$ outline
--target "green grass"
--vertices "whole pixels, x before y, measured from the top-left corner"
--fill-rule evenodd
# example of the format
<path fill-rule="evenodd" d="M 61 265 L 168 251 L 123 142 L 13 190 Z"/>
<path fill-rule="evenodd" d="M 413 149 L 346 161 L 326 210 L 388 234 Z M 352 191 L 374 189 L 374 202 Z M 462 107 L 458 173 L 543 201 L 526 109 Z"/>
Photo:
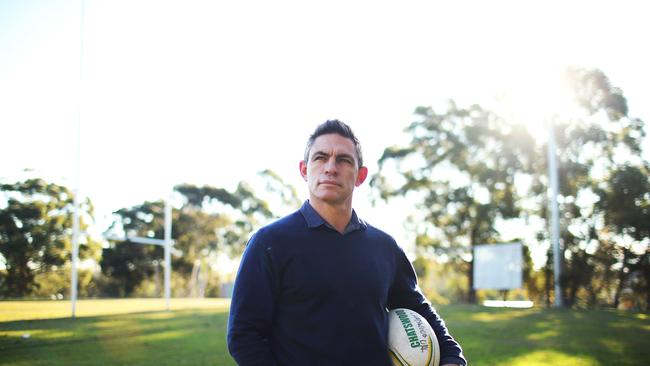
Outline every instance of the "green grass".
<path fill-rule="evenodd" d="M 472 306 L 456 306 L 438 309 L 463 347 L 471 365 L 497 365 L 504 364 L 517 366 L 554 365 L 584 366 L 589 365 L 650 365 L 650 319 L 647 315 L 603 310 L 583 311 L 551 309 L 506 309 L 484 308 Z"/>
<path fill-rule="evenodd" d="M 225 342 L 228 302 L 221 299 L 195 300 L 173 299 L 171 305 L 172 312 L 159 311 L 164 309 L 164 300 L 129 299 L 125 300 L 87 300 L 79 302 L 77 309 L 78 319 L 70 320 L 70 302 L 48 301 L 14 301 L 0 302 L 0 365 L 235 365 L 227 353 Z M 650 365 L 650 317 L 640 314 L 609 311 L 581 311 L 538 309 L 497 309 L 472 306 L 447 306 L 438 308 L 453 333 L 463 346 L 471 365 L 603 365 Z"/>
<path fill-rule="evenodd" d="M 51 301 L 22 301 L 0 302 L 0 365 L 226 365 L 234 365 L 226 350 L 225 333 L 227 321 L 228 301 L 214 299 L 198 300 L 174 299 L 171 303 L 172 312 L 160 311 L 166 307 L 164 301 L 155 299 L 130 299 L 126 300 L 92 300 L 80 301 L 77 308 L 78 319 L 70 319 L 70 303 Z M 58 318 L 34 320 L 46 313 Z M 30 338 L 23 338 L 27 333 Z"/>
<path fill-rule="evenodd" d="M 76 317 L 82 317 L 107 315 L 126 314 L 141 312 L 161 311 L 166 309 L 165 299 L 149 298 L 147 299 L 116 299 L 82 300 L 78 301 L 76 307 Z M 66 318 L 71 317 L 71 301 L 0 301 L 0 322 L 19 320 Z M 181 299 L 170 299 L 170 310 L 205 309 L 216 309 L 227 311 L 229 304 L 229 300 L 223 299 Z"/>

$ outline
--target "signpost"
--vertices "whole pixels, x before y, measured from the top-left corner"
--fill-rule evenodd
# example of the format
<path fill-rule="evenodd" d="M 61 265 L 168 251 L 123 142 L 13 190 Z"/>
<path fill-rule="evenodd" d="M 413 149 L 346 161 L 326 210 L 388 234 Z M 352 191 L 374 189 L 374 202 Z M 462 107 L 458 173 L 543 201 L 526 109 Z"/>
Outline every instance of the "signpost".
<path fill-rule="evenodd" d="M 521 243 L 507 243 L 503 244 L 498 244 L 478 245 L 474 247 L 474 289 L 484 289 L 507 290 L 522 288 L 522 275 L 523 251 Z"/>

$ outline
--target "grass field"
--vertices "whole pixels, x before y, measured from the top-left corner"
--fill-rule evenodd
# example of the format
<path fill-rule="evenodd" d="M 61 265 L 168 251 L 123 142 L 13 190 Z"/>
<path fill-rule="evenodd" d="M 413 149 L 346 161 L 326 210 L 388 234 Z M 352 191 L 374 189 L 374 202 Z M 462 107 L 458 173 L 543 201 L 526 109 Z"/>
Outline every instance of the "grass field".
<path fill-rule="evenodd" d="M 125 300 L 85 300 L 78 303 L 76 320 L 70 319 L 70 303 L 65 301 L 12 301 L 0 302 L 0 365 L 234 365 L 227 352 L 225 342 L 228 301 L 216 299 L 195 300 L 173 299 L 170 312 L 160 311 L 165 308 L 164 301 L 155 299 L 129 299 Z M 609 311 L 578 311 L 543 309 L 498 309 L 473 306 L 449 306 L 437 308 L 463 346 L 471 365 L 613 365 L 650 365 L 650 319 L 647 315 Z"/>

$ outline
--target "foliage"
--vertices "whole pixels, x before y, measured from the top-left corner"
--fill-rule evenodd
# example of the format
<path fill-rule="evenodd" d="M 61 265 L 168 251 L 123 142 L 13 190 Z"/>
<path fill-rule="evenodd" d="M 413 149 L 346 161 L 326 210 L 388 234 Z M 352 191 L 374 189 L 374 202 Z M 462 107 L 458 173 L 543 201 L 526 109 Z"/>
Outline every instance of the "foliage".
<path fill-rule="evenodd" d="M 576 108 L 552 116 L 559 175 L 559 205 L 561 222 L 562 266 L 562 294 L 552 294 L 551 256 L 540 274 L 531 274 L 525 282 L 530 296 L 539 296 L 543 290 L 548 303 L 553 296 L 561 296 L 568 306 L 592 307 L 606 305 L 617 307 L 623 290 L 633 288 L 639 295 L 634 301 L 645 310 L 650 299 L 649 257 L 650 187 L 648 163 L 641 158 L 641 141 L 645 135 L 642 120 L 628 116 L 627 102 L 621 90 L 613 86 L 602 71 L 570 68 L 566 75 Z M 471 252 L 475 244 L 502 242 L 504 228 L 534 218 L 542 221 L 548 216 L 547 195 L 549 184 L 546 143 L 530 136 L 523 126 L 492 111 L 476 105 L 463 108 L 450 101 L 445 110 L 435 110 L 430 107 L 418 107 L 415 112 L 416 119 L 405 131 L 411 140 L 407 145 L 388 147 L 379 160 L 379 172 L 370 180 L 379 198 L 387 200 L 404 197 L 418 203 L 409 223 L 417 234 L 416 245 L 427 253 L 433 252 L 442 262 L 452 264 L 467 274 L 466 300 L 476 300 L 472 288 L 473 266 Z M 547 230 L 543 229 L 537 235 L 537 245 L 548 245 L 550 240 Z"/>
<path fill-rule="evenodd" d="M 173 293 L 177 296 L 202 296 L 219 294 L 221 282 L 217 273 L 213 269 L 220 253 L 226 253 L 232 256 L 240 253 L 252 231 L 274 216 L 267 201 L 263 199 L 245 182 L 241 182 L 233 191 L 218 187 L 181 184 L 174 187 L 180 206 L 172 210 L 172 238 L 175 242 L 172 260 L 173 279 L 172 283 Z M 105 277 L 103 286 L 106 294 L 113 296 L 160 296 L 162 289 L 160 284 L 163 271 L 163 247 L 139 245 L 126 241 L 112 241 L 104 250 L 100 264 Z M 124 232 L 128 237 L 137 236 L 160 238 L 164 237 L 164 202 L 156 201 L 118 210 L 109 232 Z M 267 189 L 280 195 L 283 204 L 296 204 L 295 190 L 286 184 L 273 172 L 265 171 L 259 174 L 265 180 Z"/>
<path fill-rule="evenodd" d="M 0 211 L 0 255 L 6 270 L 0 273 L 0 296 L 11 297 L 20 297 L 38 294 L 40 283 L 36 281 L 37 277 L 63 267 L 71 258 L 71 233 L 74 199 L 72 192 L 66 187 L 38 179 L 29 179 L 22 182 L 0 185 L 4 200 L 4 206 Z M 83 235 L 80 239 L 79 258 L 93 258 L 96 254 L 97 244 Z M 80 227 L 82 232 L 87 225 L 86 220 L 92 220 L 92 205 L 88 200 L 81 205 Z"/>
<path fill-rule="evenodd" d="M 371 183 L 383 199 L 407 195 L 414 192 L 420 194 L 417 208 L 422 214 L 416 218 L 417 245 L 430 246 L 438 253 L 457 263 L 467 257 L 474 245 L 498 242 L 500 238 L 496 228 L 497 221 L 518 217 L 521 211 L 516 186 L 516 174 L 530 172 L 533 161 L 533 139 L 523 127 L 505 120 L 496 114 L 477 105 L 462 109 L 450 100 L 446 110 L 437 113 L 430 107 L 418 107 L 415 112 L 418 119 L 405 130 L 412 137 L 408 146 L 387 148 L 379 160 L 379 172 L 372 177 Z M 474 302 L 473 277 L 473 263 L 470 256 L 467 267 L 468 291 L 466 300 Z M 390 161 L 403 179 L 397 187 L 393 186 L 384 170 Z"/>
<path fill-rule="evenodd" d="M 558 199 L 562 223 L 561 239 L 564 250 L 562 285 L 564 302 L 570 306 L 619 305 L 620 294 L 633 271 L 632 267 L 648 250 L 648 204 L 650 193 L 647 164 L 640 156 L 642 139 L 645 135 L 642 120 L 628 116 L 627 102 L 619 88 L 613 87 L 603 71 L 572 68 L 567 71 L 567 78 L 572 84 L 572 92 L 575 100 L 580 109 L 572 115 L 565 116 L 557 115 L 554 120 L 560 182 Z M 535 179 L 537 195 L 544 195 L 545 173 L 538 172 Z"/>
<path fill-rule="evenodd" d="M 446 305 L 455 300 L 462 297 L 462 292 L 466 292 L 466 284 L 465 279 L 461 272 L 457 270 L 457 266 L 447 263 L 440 263 L 429 256 L 418 256 L 413 263 L 415 269 L 418 277 L 419 286 L 429 301 L 435 306 L 442 305 Z"/>
<path fill-rule="evenodd" d="M 52 270 L 47 272 L 40 272 L 35 275 L 35 282 L 39 285 L 32 294 L 35 298 L 56 299 L 63 299 L 69 294 L 71 283 L 71 267 L 68 263 L 62 267 L 52 268 Z M 78 297 L 83 298 L 92 297 L 100 295 L 97 290 L 96 284 L 94 280 L 94 268 L 79 268 L 77 272 L 78 278 Z"/>
<path fill-rule="evenodd" d="M 641 166 L 634 166 L 624 165 L 615 168 L 605 182 L 597 187 L 595 191 L 599 198 L 597 205 L 603 220 L 603 230 L 601 246 L 607 250 L 599 250 L 596 256 L 606 263 L 608 279 L 613 282 L 618 280 L 612 306 L 619 307 L 624 290 L 628 289 L 637 294 L 645 294 L 645 297 L 632 297 L 630 306 L 645 309 L 650 309 L 650 251 L 648 247 L 650 239 L 650 170 L 647 165 Z M 615 274 L 614 267 L 620 265 L 620 269 Z"/>

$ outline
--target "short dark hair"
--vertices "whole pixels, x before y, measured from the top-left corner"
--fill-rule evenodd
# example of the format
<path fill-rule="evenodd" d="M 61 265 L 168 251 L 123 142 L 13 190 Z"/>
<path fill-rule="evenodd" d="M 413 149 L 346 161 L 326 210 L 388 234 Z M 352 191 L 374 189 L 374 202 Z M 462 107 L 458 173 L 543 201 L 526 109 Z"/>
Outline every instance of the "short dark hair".
<path fill-rule="evenodd" d="M 334 119 L 335 120 L 328 120 L 325 122 L 320 124 L 309 138 L 307 143 L 304 155 L 304 161 L 308 162 L 310 150 L 318 136 L 334 133 L 351 140 L 354 145 L 358 160 L 358 166 L 363 167 L 363 160 L 360 142 L 354 134 L 350 126 L 338 120 Z"/>

